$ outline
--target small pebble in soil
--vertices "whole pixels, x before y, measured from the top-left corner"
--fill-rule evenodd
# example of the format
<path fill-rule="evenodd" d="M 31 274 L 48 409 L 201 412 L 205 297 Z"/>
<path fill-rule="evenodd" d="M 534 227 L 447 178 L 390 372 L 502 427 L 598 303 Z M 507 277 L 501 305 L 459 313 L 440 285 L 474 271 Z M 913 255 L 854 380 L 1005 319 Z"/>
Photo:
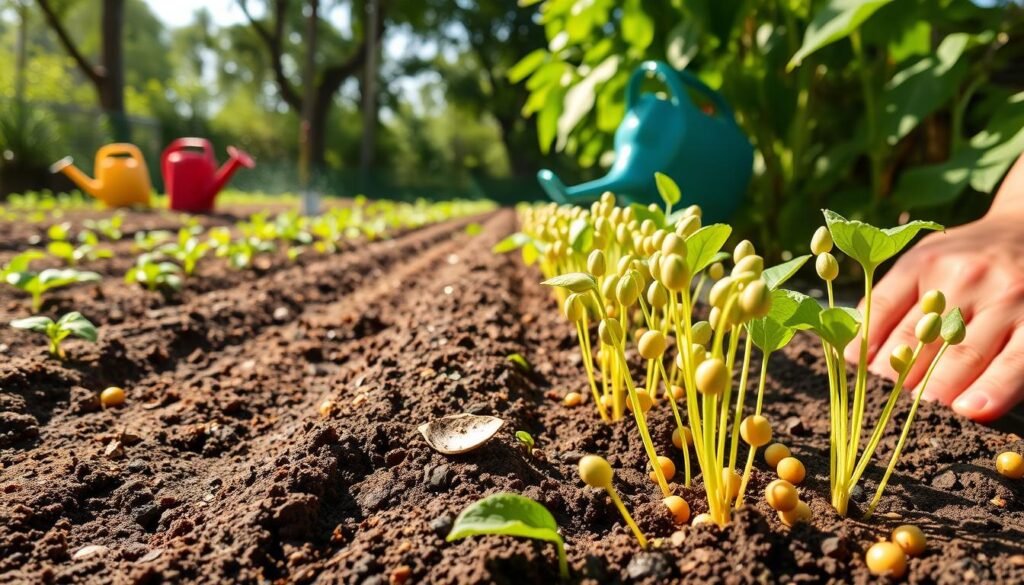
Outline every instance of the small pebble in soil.
<path fill-rule="evenodd" d="M 626 568 L 626 573 L 630 579 L 637 580 L 651 578 L 658 579 L 666 577 L 670 572 L 669 564 L 664 555 L 660 553 L 650 552 L 640 552 L 633 556 Z"/>
<path fill-rule="evenodd" d="M 829 537 L 822 541 L 821 549 L 822 554 L 827 557 L 838 560 L 846 560 L 850 555 L 845 539 L 837 536 Z"/>
<path fill-rule="evenodd" d="M 958 485 L 958 477 L 953 471 L 948 470 L 933 478 L 931 482 L 931 485 L 936 488 L 946 490 L 952 490 Z"/>
<path fill-rule="evenodd" d="M 449 514 L 446 513 L 431 520 L 430 527 L 439 538 L 445 538 L 451 530 L 455 519 Z"/>
<path fill-rule="evenodd" d="M 389 579 L 390 585 L 401 585 L 407 582 L 412 575 L 412 569 L 406 565 L 400 565 L 391 571 Z"/>
<path fill-rule="evenodd" d="M 282 322 L 287 320 L 290 314 L 289 308 L 282 306 L 275 308 L 273 315 L 273 318 L 275 321 Z"/>

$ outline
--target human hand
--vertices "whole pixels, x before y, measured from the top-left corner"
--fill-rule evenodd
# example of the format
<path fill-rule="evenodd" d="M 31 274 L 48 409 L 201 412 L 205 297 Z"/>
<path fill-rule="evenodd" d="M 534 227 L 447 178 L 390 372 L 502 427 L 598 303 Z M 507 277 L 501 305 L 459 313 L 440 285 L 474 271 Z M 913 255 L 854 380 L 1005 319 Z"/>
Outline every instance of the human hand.
<path fill-rule="evenodd" d="M 890 352 L 900 343 L 916 347 L 915 326 L 922 314 L 918 301 L 926 291 L 940 289 L 947 297 L 947 307 L 960 307 L 967 324 L 966 338 L 961 344 L 949 347 L 933 374 L 925 391 L 924 399 L 940 401 L 962 415 L 985 423 L 997 419 L 1024 400 L 1024 160 L 1022 156 L 1010 172 L 988 214 L 975 222 L 928 236 L 901 257 L 874 289 L 868 345 L 868 356 L 871 372 L 894 379 L 896 375 L 889 363 Z M 940 344 L 925 346 L 905 382 L 907 388 L 914 388 L 921 380 Z M 850 361 L 857 362 L 860 343 L 848 345 L 845 357 Z"/>

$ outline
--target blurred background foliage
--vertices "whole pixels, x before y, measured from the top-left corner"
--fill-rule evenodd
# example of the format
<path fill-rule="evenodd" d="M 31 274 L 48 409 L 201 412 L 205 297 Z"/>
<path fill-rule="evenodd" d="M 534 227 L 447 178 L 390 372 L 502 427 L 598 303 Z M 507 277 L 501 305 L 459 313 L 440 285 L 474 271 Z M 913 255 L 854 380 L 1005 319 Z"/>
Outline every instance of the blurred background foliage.
<path fill-rule="evenodd" d="M 569 183 L 599 177 L 611 162 L 611 138 L 624 113 L 624 92 L 629 74 L 645 59 L 659 59 L 694 73 L 725 95 L 757 150 L 755 179 L 737 225 L 742 234 L 756 237 L 772 256 L 797 247 L 822 206 L 884 225 L 922 215 L 954 225 L 982 214 L 1010 162 L 1024 149 L 1024 8 L 1017 2 L 994 0 L 387 0 L 236 0 L 229 6 L 248 15 L 226 23 L 204 8 L 172 27 L 157 17 L 155 0 L 0 0 L 0 194 L 57 185 L 46 169 L 56 159 L 71 153 L 88 169 L 97 146 L 115 139 L 129 139 L 143 147 L 155 182 L 160 149 L 177 136 L 197 135 L 211 138 L 220 157 L 229 143 L 250 151 L 259 167 L 237 175 L 236 187 L 272 192 L 296 191 L 302 144 L 309 146 L 315 186 L 333 194 L 405 197 L 489 196 L 504 202 L 541 197 L 535 173 L 550 167 Z M 374 68 L 366 64 L 376 41 L 381 58 Z M 367 10 L 377 6 L 376 29 Z M 304 113 L 305 96 L 311 96 L 312 111 Z M 312 72 L 305 61 L 312 46 Z"/>
<path fill-rule="evenodd" d="M 522 57 L 510 74 L 532 91 L 525 110 L 536 119 L 540 149 L 572 154 L 583 167 L 607 165 L 612 135 L 623 114 L 625 88 L 629 75 L 644 59 L 659 59 L 694 73 L 726 97 L 757 150 L 754 183 L 741 219 L 745 233 L 756 235 L 773 253 L 794 248 L 807 236 L 807 226 L 820 223 L 819 208 L 825 207 L 872 222 L 892 224 L 913 214 L 955 224 L 979 216 L 988 206 L 991 194 L 1010 164 L 1024 148 L 1024 10 L 1018 3 L 960 0 L 547 0 L 522 2 L 539 8 L 548 44 Z"/>

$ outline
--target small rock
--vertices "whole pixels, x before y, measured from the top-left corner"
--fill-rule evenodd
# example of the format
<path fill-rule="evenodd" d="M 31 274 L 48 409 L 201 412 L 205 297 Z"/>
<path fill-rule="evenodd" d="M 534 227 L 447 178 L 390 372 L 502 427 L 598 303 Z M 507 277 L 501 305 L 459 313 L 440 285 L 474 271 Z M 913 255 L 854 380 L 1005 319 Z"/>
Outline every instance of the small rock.
<path fill-rule="evenodd" d="M 958 485 L 958 477 L 953 471 L 948 470 L 932 479 L 931 485 L 936 488 L 946 490 L 952 490 Z"/>
<path fill-rule="evenodd" d="M 124 453 L 124 449 L 120 440 L 112 440 L 106 447 L 103 454 L 108 458 L 113 459 L 117 459 L 123 457 Z"/>
<path fill-rule="evenodd" d="M 430 523 L 430 527 L 439 538 L 445 538 L 450 532 L 454 522 L 453 517 L 449 514 L 446 513 L 433 519 Z"/>
<path fill-rule="evenodd" d="M 630 579 L 638 580 L 650 578 L 659 579 L 663 578 L 669 574 L 669 565 L 663 554 L 648 552 L 642 552 L 633 556 L 626 568 L 626 573 Z"/>
<path fill-rule="evenodd" d="M 441 464 L 433 467 L 427 467 L 424 472 L 425 480 L 429 487 L 437 489 L 445 488 L 448 483 L 450 468 L 448 464 Z"/>
<path fill-rule="evenodd" d="M 681 547 L 684 543 L 686 539 L 686 533 L 680 530 L 672 533 L 670 540 L 672 546 L 677 547 Z"/>
<path fill-rule="evenodd" d="M 88 545 L 79 549 L 72 555 L 74 559 L 79 560 L 86 559 L 95 556 L 104 555 L 109 551 L 108 547 L 101 545 Z"/>
<path fill-rule="evenodd" d="M 799 417 L 789 417 L 784 422 L 784 427 L 791 436 L 805 436 L 809 434 L 807 426 L 804 423 Z"/>
<path fill-rule="evenodd" d="M 843 560 L 849 557 L 849 551 L 844 540 L 839 537 L 834 536 L 825 539 L 821 545 L 821 553 L 827 557 L 838 560 Z"/>
<path fill-rule="evenodd" d="M 402 585 L 412 576 L 412 569 L 407 565 L 400 565 L 391 571 L 389 579 L 390 585 Z"/>
<path fill-rule="evenodd" d="M 160 557 L 163 553 L 164 549 L 160 548 L 156 548 L 147 553 L 143 557 L 139 558 L 137 562 L 144 563 L 153 561 Z"/>
<path fill-rule="evenodd" d="M 273 318 L 275 321 L 282 322 L 286 321 L 290 315 L 290 310 L 286 307 L 282 306 L 276 308 L 273 314 Z"/>
<path fill-rule="evenodd" d="M 859 502 L 863 501 L 864 497 L 864 492 L 863 488 L 859 485 L 857 485 L 851 490 L 850 494 L 852 499 Z"/>

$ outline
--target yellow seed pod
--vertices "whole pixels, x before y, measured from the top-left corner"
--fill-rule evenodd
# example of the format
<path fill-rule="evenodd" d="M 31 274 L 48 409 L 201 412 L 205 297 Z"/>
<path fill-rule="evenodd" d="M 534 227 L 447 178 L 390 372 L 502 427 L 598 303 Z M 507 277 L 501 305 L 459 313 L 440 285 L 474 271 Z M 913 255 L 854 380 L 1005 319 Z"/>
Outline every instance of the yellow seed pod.
<path fill-rule="evenodd" d="M 787 526 L 792 527 L 800 523 L 809 523 L 813 515 L 809 505 L 800 500 L 792 510 L 784 512 L 780 511 L 778 515 L 783 524 Z"/>
<path fill-rule="evenodd" d="M 816 260 L 815 265 L 817 273 L 823 280 L 831 282 L 837 278 L 839 271 L 838 263 L 835 257 L 830 253 L 826 252 L 819 255 Z"/>
<path fill-rule="evenodd" d="M 766 283 L 762 280 L 756 280 L 746 285 L 740 296 L 740 306 L 746 315 L 757 317 L 763 317 L 767 315 L 771 308 L 771 292 Z"/>
<path fill-rule="evenodd" d="M 672 442 L 675 447 L 680 450 L 684 449 L 684 439 L 686 446 L 691 446 L 693 443 L 693 438 L 692 433 L 688 428 L 684 427 L 683 432 L 681 437 L 679 428 L 678 427 L 673 431 L 672 438 Z"/>
<path fill-rule="evenodd" d="M 876 576 L 886 576 L 892 579 L 901 579 L 906 572 L 907 564 L 906 555 L 902 548 L 891 542 L 877 542 L 870 547 L 865 556 L 865 561 L 871 573 Z"/>
<path fill-rule="evenodd" d="M 653 398 L 645 389 L 639 388 L 636 391 L 637 402 L 638 402 L 643 413 L 647 413 L 653 405 Z M 626 401 L 627 409 L 631 412 L 633 412 L 633 402 L 631 399 Z"/>
<path fill-rule="evenodd" d="M 713 524 L 714 522 L 713 517 L 708 513 L 701 513 L 694 517 L 691 523 L 691 526 L 699 526 L 707 524 Z"/>
<path fill-rule="evenodd" d="M 691 345 L 691 361 L 694 368 L 698 367 L 706 359 L 708 354 L 704 346 L 695 343 Z M 680 364 L 680 369 L 683 369 Z"/>
<path fill-rule="evenodd" d="M 663 256 L 660 263 L 660 279 L 667 289 L 674 292 L 682 290 L 688 286 L 690 281 L 690 274 L 684 258 L 675 254 Z"/>
<path fill-rule="evenodd" d="M 907 556 L 914 557 L 920 556 L 925 551 L 927 544 L 927 540 L 923 531 L 918 526 L 908 524 L 897 527 L 891 534 L 891 541 L 902 549 Z"/>
<path fill-rule="evenodd" d="M 629 307 L 636 303 L 639 297 L 640 291 L 638 284 L 638 277 L 634 271 L 629 270 L 619 282 L 616 289 L 616 298 L 622 306 Z"/>
<path fill-rule="evenodd" d="M 830 253 L 833 247 L 833 240 L 830 232 L 827 227 L 821 225 L 815 232 L 812 237 L 810 246 L 813 254 L 818 255 Z"/>
<path fill-rule="evenodd" d="M 669 458 L 664 456 L 658 456 L 657 458 L 659 467 L 661 468 L 662 473 L 667 481 L 671 481 L 677 471 L 673 461 Z M 652 481 L 657 482 L 657 475 L 653 470 L 648 474 Z"/>
<path fill-rule="evenodd" d="M 726 323 L 722 323 L 721 314 L 721 309 L 718 307 L 712 307 L 709 313 L 709 322 L 714 330 L 719 327 L 728 328 Z"/>
<path fill-rule="evenodd" d="M 606 269 L 606 258 L 602 249 L 595 249 L 589 254 L 587 262 L 587 269 L 590 274 L 597 278 L 604 276 Z"/>
<path fill-rule="evenodd" d="M 996 468 L 997 472 L 1006 477 L 1012 479 L 1019 479 L 1024 478 L 1024 457 L 1015 452 L 1007 451 L 998 455 L 996 459 Z"/>
<path fill-rule="evenodd" d="M 763 257 L 756 254 L 748 254 L 742 258 L 735 264 L 731 273 L 734 276 L 747 272 L 752 272 L 759 276 L 763 272 L 764 264 Z"/>
<path fill-rule="evenodd" d="M 890 364 L 897 374 L 901 374 L 905 372 L 913 357 L 913 351 L 909 345 L 905 344 L 900 344 L 891 351 L 890 358 Z"/>
<path fill-rule="evenodd" d="M 614 206 L 615 202 L 615 195 L 610 191 L 604 191 L 600 197 L 600 202 L 605 205 L 610 206 Z"/>
<path fill-rule="evenodd" d="M 772 433 L 771 425 L 767 418 L 761 415 L 751 415 L 742 420 L 740 427 L 740 433 L 743 440 L 748 444 L 754 447 L 760 447 L 766 445 L 771 441 Z"/>
<path fill-rule="evenodd" d="M 555 241 L 553 247 L 552 245 L 553 255 L 557 258 L 561 258 L 565 256 L 566 252 L 566 246 L 564 240 L 560 239 Z"/>
<path fill-rule="evenodd" d="M 621 342 L 623 338 L 623 333 L 621 325 L 617 320 L 611 318 L 607 318 L 602 320 L 599 326 L 599 337 L 601 341 L 607 345 L 614 346 L 618 346 Z"/>
<path fill-rule="evenodd" d="M 734 499 L 738 496 L 740 487 L 742 480 L 741 476 L 734 470 L 726 468 L 723 468 L 721 473 L 723 486 L 725 488 L 730 499 Z"/>
<path fill-rule="evenodd" d="M 702 362 L 696 369 L 696 381 L 697 389 L 704 394 L 713 395 L 721 394 L 729 383 L 729 373 L 724 362 L 721 358 L 713 357 Z"/>
<path fill-rule="evenodd" d="M 618 285 L 619 277 L 616 275 L 607 275 L 602 284 L 602 295 L 606 300 L 611 301 L 615 300 L 616 289 Z"/>
<path fill-rule="evenodd" d="M 666 348 L 666 337 L 661 331 L 653 330 L 644 333 L 639 339 L 638 346 L 639 352 L 642 357 L 649 360 L 660 359 L 664 353 Z"/>
<path fill-rule="evenodd" d="M 684 209 L 682 216 L 684 217 L 694 216 L 699 218 L 702 217 L 702 209 L 699 205 L 693 204 Z"/>
<path fill-rule="evenodd" d="M 788 447 L 781 443 L 773 443 L 766 448 L 764 454 L 764 459 L 766 463 L 771 469 L 775 470 L 781 460 L 791 456 L 791 453 Z"/>
<path fill-rule="evenodd" d="M 676 524 L 685 524 L 689 521 L 690 515 L 690 510 L 689 506 L 685 500 L 679 496 L 673 495 L 663 499 L 663 503 L 666 505 Z"/>
<path fill-rule="evenodd" d="M 705 347 L 711 339 L 713 331 L 709 322 L 707 321 L 698 321 L 691 326 L 691 339 L 693 343 L 698 344 Z"/>
<path fill-rule="evenodd" d="M 330 418 L 336 409 L 336 403 L 329 399 L 325 399 L 319 404 L 318 411 L 322 419 L 323 418 Z"/>
<path fill-rule="evenodd" d="M 618 304 L 614 302 L 611 302 L 605 305 L 605 312 L 607 316 L 612 319 L 617 319 L 619 311 Z"/>
<path fill-rule="evenodd" d="M 655 281 L 660 277 L 660 265 L 662 257 L 660 250 L 651 254 L 647 261 L 646 271 Z"/>
<path fill-rule="evenodd" d="M 662 229 L 658 229 L 652 234 L 651 239 L 652 249 L 660 249 L 662 246 L 665 239 L 668 234 L 669 233 Z"/>
<path fill-rule="evenodd" d="M 665 306 L 668 301 L 668 291 L 659 281 L 652 281 L 647 289 L 646 296 L 648 303 L 653 307 L 659 309 Z"/>
<path fill-rule="evenodd" d="M 722 278 L 725 273 L 725 269 L 722 263 L 718 262 L 715 262 L 708 267 L 707 272 L 708 276 L 713 280 L 718 280 Z"/>
<path fill-rule="evenodd" d="M 632 238 L 631 233 L 628 228 L 626 224 L 621 223 L 617 225 L 615 233 L 616 237 L 615 238 L 617 242 L 621 245 L 625 245 Z"/>
<path fill-rule="evenodd" d="M 563 305 L 563 311 L 567 319 L 572 323 L 576 323 L 582 320 L 584 315 L 584 305 L 579 293 L 573 293 L 567 296 Z"/>
<path fill-rule="evenodd" d="M 563 400 L 564 405 L 568 407 L 574 407 L 578 406 L 582 403 L 584 398 L 582 394 L 578 392 L 573 391 L 566 394 Z"/>
<path fill-rule="evenodd" d="M 629 253 L 622 256 L 619 260 L 616 268 L 616 272 L 618 276 L 622 277 L 631 267 L 631 265 L 636 256 L 631 253 Z"/>
<path fill-rule="evenodd" d="M 920 319 L 915 327 L 915 335 L 918 340 L 926 344 L 936 340 L 939 336 L 941 332 L 941 316 L 936 313 L 927 313 Z"/>
<path fill-rule="evenodd" d="M 599 488 L 607 488 L 611 486 L 614 473 L 609 463 L 602 457 L 595 455 L 586 455 L 579 460 L 579 472 L 582 480 L 589 486 Z"/>
<path fill-rule="evenodd" d="M 796 458 L 791 456 L 783 459 L 777 465 L 776 470 L 779 477 L 795 485 L 799 485 L 804 480 L 806 473 L 805 466 Z"/>
<path fill-rule="evenodd" d="M 734 249 L 733 258 L 734 263 L 737 264 L 744 258 L 755 253 L 755 249 L 752 243 L 748 240 L 741 240 Z"/>
<path fill-rule="evenodd" d="M 121 387 L 108 387 L 101 392 L 100 397 L 101 406 L 105 408 L 120 406 L 124 404 L 126 399 L 126 393 Z"/>
<path fill-rule="evenodd" d="M 640 225 L 640 233 L 644 236 L 648 236 L 654 233 L 657 227 L 653 220 L 649 219 L 644 219 Z"/>
<path fill-rule="evenodd" d="M 944 294 L 938 290 L 929 290 L 921 298 L 920 303 L 921 309 L 923 313 L 936 313 L 941 314 L 944 312 L 946 305 L 946 300 Z"/>
<path fill-rule="evenodd" d="M 685 259 L 687 253 L 687 249 L 684 238 L 674 233 L 672 233 L 665 236 L 661 244 L 660 249 L 663 255 L 675 254 Z"/>
<path fill-rule="evenodd" d="M 768 504 L 777 511 L 782 512 L 789 512 L 795 509 L 799 503 L 799 496 L 795 486 L 786 480 L 778 479 L 768 484 L 765 491 L 765 497 Z"/>
<path fill-rule="evenodd" d="M 682 217 L 677 224 L 675 231 L 676 234 L 685 238 L 690 236 L 701 228 L 701 224 L 702 224 L 700 216 L 694 215 Z"/>
<path fill-rule="evenodd" d="M 714 330 L 726 330 L 738 323 L 739 316 L 739 307 L 734 303 L 730 305 L 727 313 L 723 312 L 720 308 L 716 307 L 712 308 L 709 314 L 709 322 Z"/>
<path fill-rule="evenodd" d="M 720 308 L 725 305 L 727 298 L 731 291 L 734 283 L 733 277 L 726 277 L 719 280 L 712 287 L 709 293 L 709 301 L 711 306 Z"/>

